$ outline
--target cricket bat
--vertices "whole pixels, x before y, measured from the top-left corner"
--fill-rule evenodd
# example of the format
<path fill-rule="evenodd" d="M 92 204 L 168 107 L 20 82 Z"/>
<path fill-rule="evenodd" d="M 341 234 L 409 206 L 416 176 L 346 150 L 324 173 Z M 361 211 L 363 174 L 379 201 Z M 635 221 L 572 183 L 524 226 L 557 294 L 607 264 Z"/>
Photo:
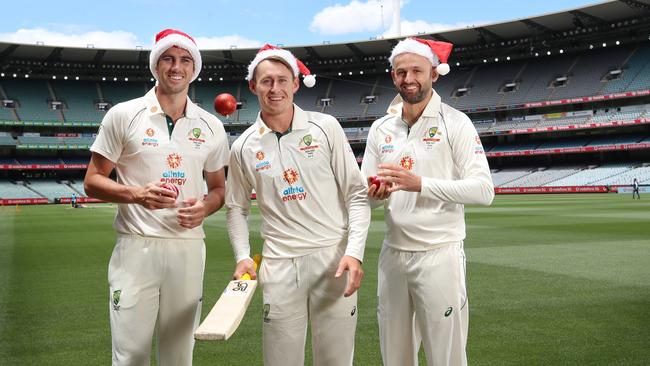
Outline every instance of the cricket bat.
<path fill-rule="evenodd" d="M 251 280 L 249 274 L 245 274 L 238 280 L 230 281 L 218 300 L 206 317 L 194 333 L 195 340 L 225 340 L 229 339 L 238 327 L 250 303 L 257 286 L 257 280 Z M 261 254 L 257 254 L 253 258 L 256 272 L 262 259 Z"/>

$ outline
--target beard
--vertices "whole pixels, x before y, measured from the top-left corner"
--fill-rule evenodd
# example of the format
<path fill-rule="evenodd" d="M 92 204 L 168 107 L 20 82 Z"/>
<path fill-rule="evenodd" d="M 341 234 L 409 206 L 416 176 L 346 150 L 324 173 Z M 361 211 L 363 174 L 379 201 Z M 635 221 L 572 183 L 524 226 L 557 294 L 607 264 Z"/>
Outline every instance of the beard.
<path fill-rule="evenodd" d="M 409 104 L 415 104 L 419 103 L 423 101 L 429 96 L 430 92 L 430 90 L 421 88 L 420 89 L 416 94 L 409 94 L 405 93 L 401 87 L 398 91 L 399 94 L 404 101 Z"/>

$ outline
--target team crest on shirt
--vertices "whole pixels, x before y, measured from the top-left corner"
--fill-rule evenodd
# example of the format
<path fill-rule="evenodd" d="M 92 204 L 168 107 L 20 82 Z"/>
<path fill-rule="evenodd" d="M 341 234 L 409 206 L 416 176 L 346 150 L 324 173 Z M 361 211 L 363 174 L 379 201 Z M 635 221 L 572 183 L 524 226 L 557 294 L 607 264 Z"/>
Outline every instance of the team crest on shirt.
<path fill-rule="evenodd" d="M 410 156 L 405 156 L 401 158 L 399 165 L 405 169 L 410 171 L 411 170 L 412 170 L 415 164 L 415 163 L 414 159 Z"/>
<path fill-rule="evenodd" d="M 193 128 L 188 131 L 187 135 L 189 142 L 190 140 L 193 144 L 195 149 L 199 149 L 206 141 L 205 139 L 205 135 L 201 129 L 199 128 Z"/>
<path fill-rule="evenodd" d="M 182 156 L 177 153 L 172 153 L 167 156 L 166 160 L 166 164 L 170 169 L 163 172 L 159 182 L 163 183 L 167 183 L 172 184 L 178 186 L 183 186 L 187 180 L 185 171 L 181 169 L 177 169 L 181 166 L 183 160 Z"/>
<path fill-rule="evenodd" d="M 432 149 L 435 144 L 441 140 L 440 138 L 442 134 L 438 129 L 438 127 L 430 127 L 422 139 L 424 143 L 427 150 L 428 150 Z"/>
<path fill-rule="evenodd" d="M 145 131 L 145 136 L 142 141 L 142 146 L 147 146 L 156 147 L 160 144 L 159 143 L 157 138 L 154 138 L 155 134 L 155 130 L 151 128 L 147 128 Z"/>
<path fill-rule="evenodd" d="M 255 168 L 257 172 L 270 169 L 271 167 L 269 160 L 265 160 L 266 154 L 262 151 L 258 151 L 255 156 L 258 161 L 255 165 Z"/>
<path fill-rule="evenodd" d="M 290 187 L 284 188 L 281 192 L 282 201 L 286 203 L 292 201 L 298 201 L 306 199 L 307 193 L 302 185 L 296 184 L 299 180 L 300 176 L 297 170 L 293 168 L 289 168 L 284 171 L 282 176 L 284 181 L 288 183 Z"/>
<path fill-rule="evenodd" d="M 313 158 L 316 150 L 318 150 L 320 147 L 316 141 L 311 134 L 306 134 L 308 135 L 303 136 L 299 143 L 299 150 L 308 158 Z"/>

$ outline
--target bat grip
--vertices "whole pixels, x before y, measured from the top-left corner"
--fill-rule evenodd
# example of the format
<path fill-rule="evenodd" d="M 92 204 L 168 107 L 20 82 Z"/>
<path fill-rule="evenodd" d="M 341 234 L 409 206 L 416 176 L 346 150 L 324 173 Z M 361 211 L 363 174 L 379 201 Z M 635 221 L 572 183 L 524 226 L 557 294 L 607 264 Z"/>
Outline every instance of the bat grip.
<path fill-rule="evenodd" d="M 254 269 L 256 272 L 258 268 L 262 259 L 261 255 L 260 254 L 256 254 L 253 258 L 254 264 Z M 244 273 L 240 278 L 240 280 L 251 280 L 250 274 L 248 273 Z"/>

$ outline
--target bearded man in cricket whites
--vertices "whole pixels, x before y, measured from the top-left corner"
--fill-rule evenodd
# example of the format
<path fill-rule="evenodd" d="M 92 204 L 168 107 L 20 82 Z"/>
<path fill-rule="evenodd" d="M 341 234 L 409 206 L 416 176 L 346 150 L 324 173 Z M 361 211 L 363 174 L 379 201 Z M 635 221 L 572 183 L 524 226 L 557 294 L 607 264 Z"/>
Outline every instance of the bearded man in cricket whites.
<path fill-rule="evenodd" d="M 224 168 L 228 158 L 228 142 L 223 126 L 217 118 L 196 106 L 188 97 L 189 84 L 197 78 L 201 69 L 201 55 L 193 39 L 183 32 L 168 29 L 159 33 L 150 54 L 150 69 L 158 84 L 144 96 L 116 105 L 109 110 L 102 122 L 97 138 L 91 148 L 92 156 L 84 182 L 86 192 L 90 196 L 119 204 L 114 226 L 118 233 L 116 245 L 110 260 L 108 273 L 110 290 L 109 307 L 112 338 L 113 365 L 149 365 L 152 337 L 157 326 L 158 365 L 192 365 L 193 331 L 197 327 L 200 314 L 205 253 L 203 219 L 223 206 L 225 190 Z M 117 183 L 108 177 L 114 168 L 117 172 Z M 209 191 L 204 198 L 204 179 Z"/>
<path fill-rule="evenodd" d="M 311 322 L 314 365 L 352 365 L 357 314 L 357 293 L 363 274 L 361 266 L 370 216 L 365 184 L 350 146 L 338 121 L 330 115 L 304 111 L 292 102 L 299 87 L 298 74 L 306 75 L 305 84 L 312 87 L 315 81 L 307 68 L 288 51 L 265 45 L 248 67 L 249 88 L 258 98 L 261 110 L 255 123 L 234 142 L 231 151 L 226 199 L 228 228 L 237 263 L 233 277 L 238 278 L 246 272 L 255 278 L 250 252 L 247 219 L 249 214 L 251 190 L 255 190 L 259 209 L 262 216 L 263 260 L 259 272 L 264 304 L 263 331 L 264 364 L 268 366 L 303 366 L 307 326 Z"/>
<path fill-rule="evenodd" d="M 363 174 L 370 179 L 377 175 L 382 184 L 378 187 L 370 184 L 368 194 L 373 205 L 384 204 L 387 229 L 379 260 L 378 285 L 378 314 L 381 350 L 384 366 L 417 365 L 417 351 L 422 340 L 428 365 L 466 365 L 466 344 L 468 328 L 468 306 L 465 282 L 465 257 L 462 244 L 465 237 L 464 204 L 490 205 L 494 192 L 489 168 L 480 139 L 470 119 L 464 114 L 444 104 L 431 85 L 450 70 L 447 61 L 452 44 L 410 38 L 397 43 L 389 59 L 392 67 L 391 76 L 399 94 L 388 108 L 388 115 L 374 122 L 370 130 L 362 165 Z"/>

